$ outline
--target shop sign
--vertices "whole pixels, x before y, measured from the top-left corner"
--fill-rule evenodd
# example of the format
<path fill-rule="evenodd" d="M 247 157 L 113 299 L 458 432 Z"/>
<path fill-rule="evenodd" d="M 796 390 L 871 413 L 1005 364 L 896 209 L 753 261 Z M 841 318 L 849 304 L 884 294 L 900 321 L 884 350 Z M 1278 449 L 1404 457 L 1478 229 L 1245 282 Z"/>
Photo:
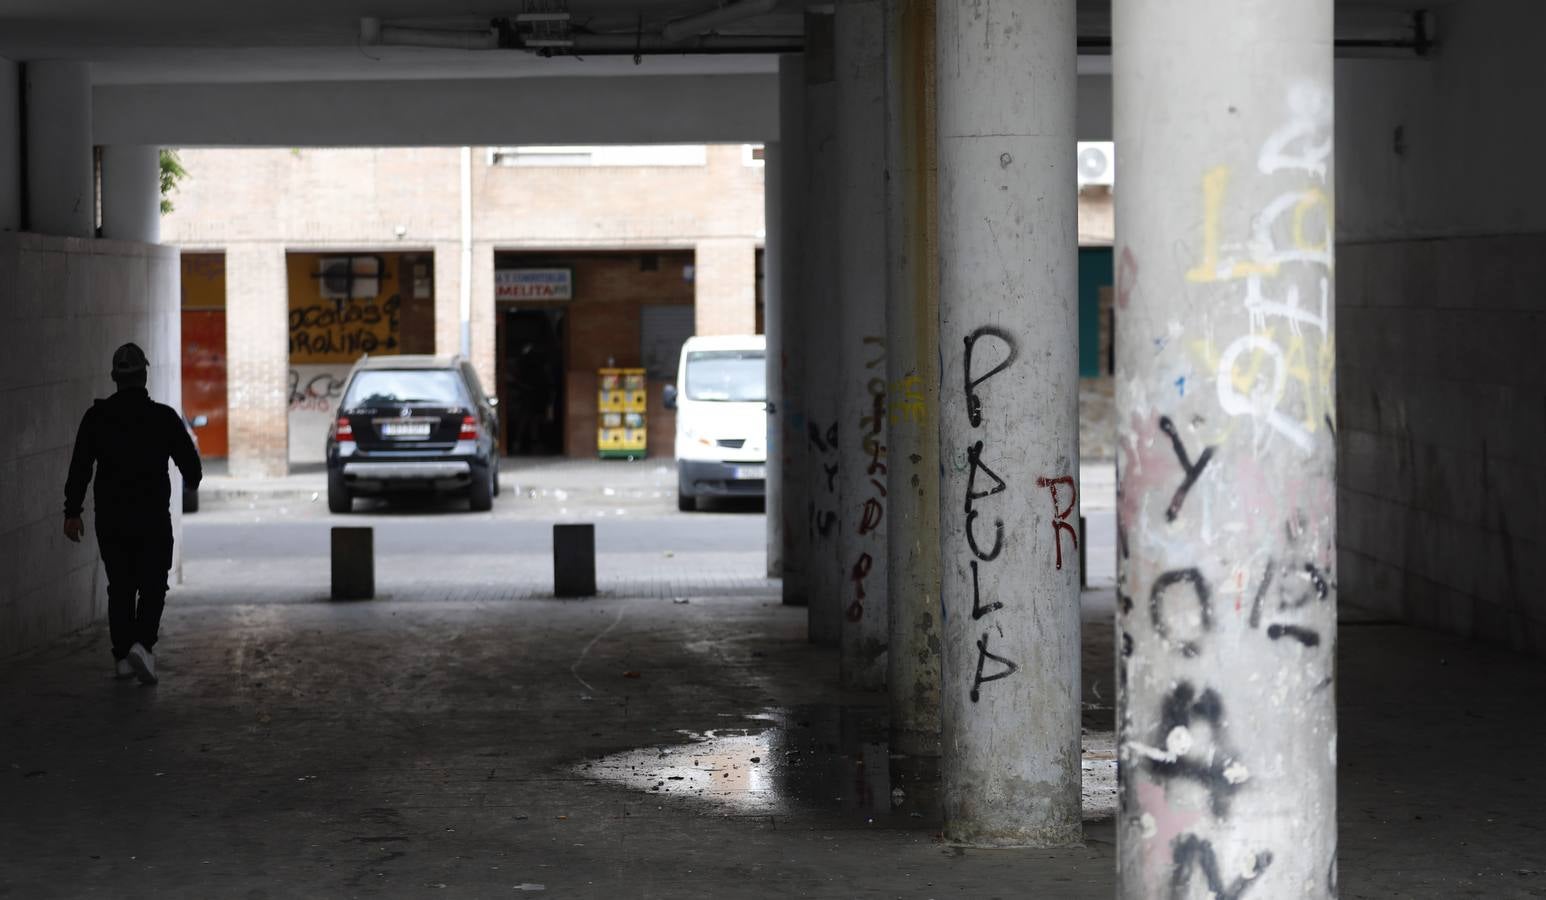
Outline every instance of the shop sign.
<path fill-rule="evenodd" d="M 496 301 L 566 301 L 572 299 L 572 270 L 567 268 L 546 268 L 542 269 L 500 269 L 495 272 Z"/>

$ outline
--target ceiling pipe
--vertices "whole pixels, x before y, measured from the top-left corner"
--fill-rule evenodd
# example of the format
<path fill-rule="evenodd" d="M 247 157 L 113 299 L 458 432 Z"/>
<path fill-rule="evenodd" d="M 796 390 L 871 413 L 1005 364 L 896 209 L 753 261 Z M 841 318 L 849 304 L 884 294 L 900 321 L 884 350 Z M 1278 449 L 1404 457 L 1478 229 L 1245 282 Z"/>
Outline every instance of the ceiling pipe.
<path fill-rule="evenodd" d="M 660 32 L 666 41 L 674 43 L 696 36 L 703 35 L 719 27 L 773 12 L 779 0 L 739 0 L 702 13 L 686 17 L 667 24 Z"/>
<path fill-rule="evenodd" d="M 690 37 L 681 41 L 672 41 L 656 35 L 571 34 L 571 46 L 559 48 L 543 48 L 536 50 L 543 55 L 597 55 L 768 54 L 799 52 L 803 51 L 803 39 L 799 36 L 781 36 L 763 35 Z"/>
<path fill-rule="evenodd" d="M 378 17 L 361 19 L 361 44 L 368 46 L 406 46 L 466 50 L 493 50 L 499 48 L 498 32 L 491 27 L 480 30 L 463 30 L 420 28 L 383 25 Z"/>

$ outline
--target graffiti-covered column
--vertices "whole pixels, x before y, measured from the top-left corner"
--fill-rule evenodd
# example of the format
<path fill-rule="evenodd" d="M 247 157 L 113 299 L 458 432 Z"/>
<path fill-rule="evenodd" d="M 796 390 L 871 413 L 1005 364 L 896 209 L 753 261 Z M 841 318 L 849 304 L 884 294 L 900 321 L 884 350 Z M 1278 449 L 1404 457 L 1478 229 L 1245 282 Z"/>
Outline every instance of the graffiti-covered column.
<path fill-rule="evenodd" d="M 1175 3 L 1117 0 L 1114 9 L 1115 136 L 1121 182 L 1117 190 L 1117 399 L 1119 418 L 1119 895 L 1125 897 L 1330 897 L 1336 892 L 1334 648 L 1335 644 L 1332 146 L 1333 0 L 1185 0 Z"/>
<path fill-rule="evenodd" d="M 779 57 L 780 142 L 765 167 L 769 247 L 776 241 L 776 274 L 774 287 L 765 286 L 765 295 L 773 305 L 765 316 L 768 332 L 768 384 L 778 394 L 771 421 L 768 454 L 768 508 L 770 541 L 776 526 L 770 520 L 777 514 L 781 549 L 769 548 L 770 576 L 783 576 L 782 597 L 784 604 L 801 605 L 807 603 L 811 540 L 806 519 L 811 486 L 806 476 L 808 459 L 804 378 L 806 351 L 803 323 L 810 312 L 803 286 L 803 251 L 805 187 L 804 60 L 799 53 Z M 781 558 L 778 572 L 771 569 L 775 554 Z"/>
<path fill-rule="evenodd" d="M 857 438 L 853 428 L 840 422 L 838 396 L 840 341 L 837 306 L 837 271 L 839 264 L 837 216 L 836 92 L 833 51 L 833 16 L 825 14 L 807 14 L 804 70 L 805 194 L 802 202 L 804 314 L 799 331 L 805 345 L 804 388 L 806 401 L 807 501 L 804 522 L 811 547 L 807 574 L 809 639 L 818 645 L 837 646 L 841 639 L 847 583 L 840 555 L 841 516 L 839 490 L 840 443 Z"/>
<path fill-rule="evenodd" d="M 837 6 L 835 17 L 838 194 L 841 259 L 838 270 L 839 332 L 839 431 L 844 440 L 840 447 L 840 559 L 844 571 L 841 669 L 842 682 L 849 687 L 879 691 L 885 686 L 889 629 L 887 605 L 887 485 L 886 242 L 885 99 L 883 10 L 880 0 L 857 0 Z"/>
<path fill-rule="evenodd" d="M 946 838 L 973 845 L 1063 845 L 1080 840 L 1080 633 L 1077 535 L 1078 496 L 1074 0 L 1012 0 L 994 4 L 991 17 L 965 4 L 939 3 L 937 45 L 939 262 L 941 595 L 943 604 L 942 763 Z"/>
<path fill-rule="evenodd" d="M 889 381 L 887 478 L 888 496 L 888 606 L 890 613 L 888 680 L 892 748 L 902 753 L 936 755 L 939 751 L 940 649 L 938 419 L 939 377 L 936 176 L 934 102 L 935 0 L 887 0 L 886 33 L 888 211 L 887 376 Z"/>

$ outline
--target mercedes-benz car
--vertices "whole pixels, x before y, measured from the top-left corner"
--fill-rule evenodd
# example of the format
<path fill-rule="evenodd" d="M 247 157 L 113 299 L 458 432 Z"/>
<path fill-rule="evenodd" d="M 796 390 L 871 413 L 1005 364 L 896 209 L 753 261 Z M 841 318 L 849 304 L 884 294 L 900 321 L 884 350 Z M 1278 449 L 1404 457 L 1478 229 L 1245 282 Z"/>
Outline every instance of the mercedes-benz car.
<path fill-rule="evenodd" d="M 349 373 L 326 445 L 329 511 L 336 513 L 351 512 L 354 498 L 414 491 L 466 496 L 473 511 L 488 511 L 499 491 L 497 401 L 485 394 L 473 368 L 463 357 L 403 355 L 362 358 Z"/>

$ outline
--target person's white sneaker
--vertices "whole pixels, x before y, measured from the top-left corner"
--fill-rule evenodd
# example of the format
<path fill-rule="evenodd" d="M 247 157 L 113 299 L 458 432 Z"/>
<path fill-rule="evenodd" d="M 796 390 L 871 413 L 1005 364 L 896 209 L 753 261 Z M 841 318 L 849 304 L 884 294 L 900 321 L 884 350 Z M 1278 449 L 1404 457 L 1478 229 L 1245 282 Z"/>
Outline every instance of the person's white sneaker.
<path fill-rule="evenodd" d="M 154 655 L 137 642 L 130 649 L 127 659 L 140 681 L 144 684 L 154 684 L 158 681 L 154 668 Z"/>
<path fill-rule="evenodd" d="M 116 660 L 115 673 L 115 677 L 120 680 L 134 677 L 135 673 L 127 658 Z"/>

